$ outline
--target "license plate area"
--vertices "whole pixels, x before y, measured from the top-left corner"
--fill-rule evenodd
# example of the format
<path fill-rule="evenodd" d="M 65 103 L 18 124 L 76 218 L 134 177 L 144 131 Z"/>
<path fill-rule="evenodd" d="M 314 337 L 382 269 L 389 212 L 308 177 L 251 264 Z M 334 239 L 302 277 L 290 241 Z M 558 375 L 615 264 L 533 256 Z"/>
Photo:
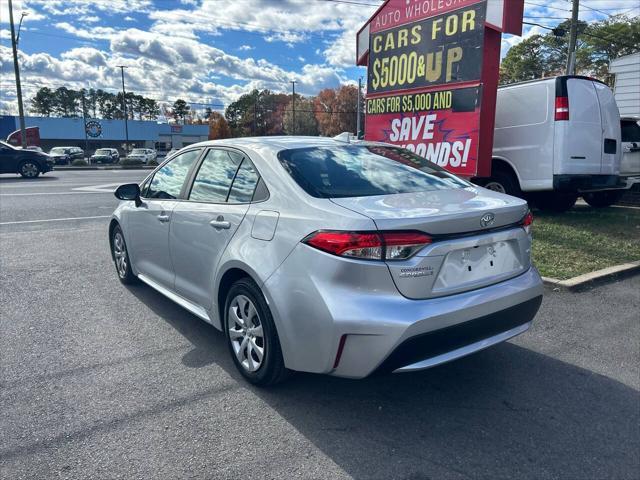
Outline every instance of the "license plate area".
<path fill-rule="evenodd" d="M 432 293 L 443 293 L 454 290 L 475 288 L 504 280 L 521 272 L 524 268 L 520 259 L 517 240 L 505 240 L 491 243 L 486 243 L 450 251 L 446 256 L 432 289 Z"/>

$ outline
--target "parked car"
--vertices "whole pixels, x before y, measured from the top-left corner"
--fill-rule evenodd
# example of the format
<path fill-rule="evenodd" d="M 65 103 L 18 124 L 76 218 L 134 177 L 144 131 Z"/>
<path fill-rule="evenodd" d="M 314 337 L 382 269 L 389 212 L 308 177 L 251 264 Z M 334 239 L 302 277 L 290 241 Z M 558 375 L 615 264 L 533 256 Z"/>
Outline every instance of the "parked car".
<path fill-rule="evenodd" d="M 142 183 L 119 186 L 114 195 L 122 200 L 110 220 L 109 239 L 118 277 L 124 284 L 140 280 L 224 332 L 233 361 L 243 376 L 252 383 L 265 386 L 280 381 L 290 369 L 359 379 L 378 371 L 404 372 L 425 369 L 466 355 L 527 331 L 539 307 L 543 291 L 540 277 L 530 261 L 532 217 L 524 200 L 472 185 L 407 150 L 389 145 L 369 143 L 354 144 L 319 137 L 267 137 L 209 141 L 186 147 L 153 171 Z"/>
<path fill-rule="evenodd" d="M 478 180 L 486 188 L 518 196 L 525 196 L 542 209 L 561 211 L 572 207 L 578 196 L 585 192 L 621 188 L 620 174 L 621 146 L 620 116 L 612 93 L 608 86 L 594 79 L 577 76 L 562 76 L 504 86 L 498 89 L 491 178 Z"/>
<path fill-rule="evenodd" d="M 90 158 L 91 163 L 109 163 L 111 164 L 119 162 L 120 156 L 118 150 L 115 148 L 101 148 L 96 150 Z"/>
<path fill-rule="evenodd" d="M 55 165 L 65 165 L 70 164 L 73 160 L 78 159 L 84 159 L 84 152 L 81 148 L 77 147 L 55 147 L 50 150 L 49 155 L 54 161 Z"/>
<path fill-rule="evenodd" d="M 0 173 L 16 173 L 21 175 L 25 178 L 36 178 L 41 174 L 53 170 L 53 160 L 46 154 L 28 149 L 15 148 L 7 143 L 0 141 Z"/>
<path fill-rule="evenodd" d="M 620 177 L 625 189 L 617 189 L 594 192 L 590 192 L 584 195 L 584 200 L 592 206 L 597 207 L 606 207 L 612 205 L 618 201 L 626 191 L 640 184 L 640 117 L 623 117 L 621 120 L 621 133 L 622 155 L 620 167 Z"/>
<path fill-rule="evenodd" d="M 155 160 L 157 156 L 157 152 L 153 149 L 141 148 L 136 148 L 131 151 L 131 153 L 125 157 L 129 160 L 139 160 L 143 163 L 148 163 L 153 160 Z"/>

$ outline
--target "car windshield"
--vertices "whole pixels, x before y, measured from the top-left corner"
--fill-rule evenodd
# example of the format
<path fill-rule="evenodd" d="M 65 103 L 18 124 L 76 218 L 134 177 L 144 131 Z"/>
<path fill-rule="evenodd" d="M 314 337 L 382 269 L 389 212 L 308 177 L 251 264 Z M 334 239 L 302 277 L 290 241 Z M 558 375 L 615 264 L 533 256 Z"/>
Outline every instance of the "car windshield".
<path fill-rule="evenodd" d="M 147 152 L 143 149 L 133 149 L 131 153 L 131 155 L 142 155 L 146 153 Z"/>
<path fill-rule="evenodd" d="M 469 187 L 469 183 L 454 176 L 435 164 L 405 149 L 383 146 L 350 145 L 338 147 L 317 147 L 283 150 L 277 154 L 280 162 L 297 183 L 310 195 L 320 198 L 333 198 L 384 195 Z"/>
<path fill-rule="evenodd" d="M 68 148 L 60 147 L 55 147 L 51 149 L 50 153 L 62 153 L 67 154 L 69 153 L 69 149 Z"/>
<path fill-rule="evenodd" d="M 109 155 L 111 154 L 111 150 L 107 149 L 99 149 L 94 153 L 97 155 Z"/>

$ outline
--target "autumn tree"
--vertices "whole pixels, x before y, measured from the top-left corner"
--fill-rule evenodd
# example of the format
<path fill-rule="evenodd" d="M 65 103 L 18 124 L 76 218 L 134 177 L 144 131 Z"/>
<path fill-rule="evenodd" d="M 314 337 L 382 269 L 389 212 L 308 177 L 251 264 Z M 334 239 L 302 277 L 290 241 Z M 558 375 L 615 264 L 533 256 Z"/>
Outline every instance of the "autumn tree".
<path fill-rule="evenodd" d="M 346 85 L 336 89 L 324 89 L 315 97 L 314 104 L 315 116 L 318 123 L 319 133 L 324 136 L 334 136 L 344 132 L 356 133 L 357 111 L 357 100 L 358 98 L 357 87 L 350 85 Z"/>
<path fill-rule="evenodd" d="M 227 121 L 223 115 L 219 113 L 214 111 L 210 111 L 208 116 L 209 134 L 209 140 L 219 139 L 230 138 L 232 134 L 229 125 Z"/>

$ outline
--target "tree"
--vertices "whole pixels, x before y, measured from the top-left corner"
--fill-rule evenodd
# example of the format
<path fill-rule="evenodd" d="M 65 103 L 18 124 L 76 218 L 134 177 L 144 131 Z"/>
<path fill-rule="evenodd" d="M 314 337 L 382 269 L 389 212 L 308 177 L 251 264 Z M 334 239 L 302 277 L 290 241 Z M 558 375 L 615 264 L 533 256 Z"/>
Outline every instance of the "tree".
<path fill-rule="evenodd" d="M 141 106 L 144 117 L 149 120 L 155 120 L 160 114 L 160 107 L 156 101 L 152 99 L 145 98 Z"/>
<path fill-rule="evenodd" d="M 213 112 L 211 108 L 206 106 L 204 114 L 204 118 L 205 120 L 209 120 Z"/>
<path fill-rule="evenodd" d="M 68 89 L 65 87 L 60 87 L 54 91 L 54 103 L 53 112 L 62 117 L 74 117 L 78 116 L 79 98 L 78 92 Z"/>
<path fill-rule="evenodd" d="M 54 110 L 55 98 L 54 93 L 49 87 L 43 87 L 38 90 L 36 94 L 31 101 L 31 111 L 37 114 L 43 115 L 47 117 L 51 116 Z"/>
<path fill-rule="evenodd" d="M 321 91 L 315 99 L 314 104 L 315 114 L 318 124 L 319 133 L 324 136 L 334 136 L 344 132 L 356 133 L 357 111 L 357 102 L 358 96 L 357 87 L 349 85 L 345 85 L 337 89 L 325 89 Z"/>
<path fill-rule="evenodd" d="M 591 24 L 581 21 L 578 25 L 578 39 L 576 51 L 576 73 L 594 77 L 611 84 L 612 78 L 608 72 L 609 62 L 619 56 L 634 53 L 640 46 L 640 17 L 616 16 Z M 500 69 L 500 80 L 503 84 L 538 78 L 564 74 L 568 51 L 568 34 L 571 22 L 565 21 L 558 25 L 555 30 L 544 35 L 533 35 L 511 48 L 503 60 Z"/>
<path fill-rule="evenodd" d="M 208 118 L 209 132 L 209 140 L 228 138 L 232 137 L 231 136 L 231 130 L 227 121 L 223 115 L 217 112 L 211 111 Z"/>
<path fill-rule="evenodd" d="M 318 123 L 314 114 L 314 100 L 296 96 L 295 109 L 295 125 L 294 121 L 293 106 L 291 101 L 287 107 L 284 116 L 284 129 L 287 134 L 305 135 L 309 135 L 313 136 L 318 135 Z"/>
<path fill-rule="evenodd" d="M 185 117 L 189 114 L 190 110 L 190 106 L 182 99 L 177 99 L 173 104 L 172 109 L 173 115 L 177 122 L 180 118 L 184 124 Z"/>

